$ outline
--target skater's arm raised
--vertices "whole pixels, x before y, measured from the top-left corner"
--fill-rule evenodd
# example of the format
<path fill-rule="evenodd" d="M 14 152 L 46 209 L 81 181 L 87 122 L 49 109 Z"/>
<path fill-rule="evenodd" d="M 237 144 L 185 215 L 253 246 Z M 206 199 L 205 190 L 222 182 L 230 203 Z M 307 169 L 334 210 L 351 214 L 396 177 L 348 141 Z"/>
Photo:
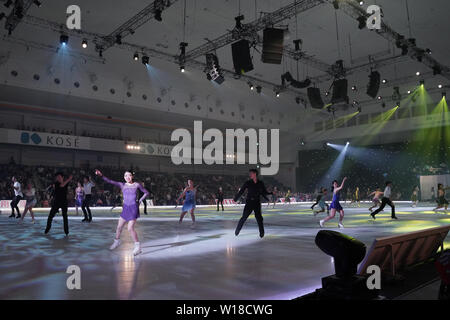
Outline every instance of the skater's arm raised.
<path fill-rule="evenodd" d="M 123 183 L 118 182 L 110 179 L 104 176 L 100 170 L 95 170 L 95 174 L 98 176 L 102 177 L 102 179 L 106 182 L 114 185 L 117 186 L 122 189 Z"/>
<path fill-rule="evenodd" d="M 61 187 L 63 187 L 67 185 L 73 178 L 73 177 L 74 176 L 70 175 L 67 180 L 63 181 L 63 184 L 62 182 Z"/>
<path fill-rule="evenodd" d="M 337 192 L 341 190 L 342 189 L 347 178 L 348 177 L 344 177 L 344 178 L 340 186 L 333 191 L 336 192 Z"/>

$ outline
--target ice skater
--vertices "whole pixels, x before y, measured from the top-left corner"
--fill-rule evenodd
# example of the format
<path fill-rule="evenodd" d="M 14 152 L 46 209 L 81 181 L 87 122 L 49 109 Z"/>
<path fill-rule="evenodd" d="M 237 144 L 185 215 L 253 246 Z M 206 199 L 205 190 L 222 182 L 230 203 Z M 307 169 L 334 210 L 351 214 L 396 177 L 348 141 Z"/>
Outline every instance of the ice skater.
<path fill-rule="evenodd" d="M 35 223 L 35 219 L 34 215 L 33 208 L 37 203 L 36 192 L 35 187 L 34 189 L 30 181 L 27 185 L 23 192 L 26 203 L 25 208 L 22 214 L 20 221 L 23 222 L 24 218 L 29 210 L 32 220 L 33 225 Z"/>
<path fill-rule="evenodd" d="M 330 211 L 330 209 L 329 205 L 325 202 L 325 198 L 327 194 L 327 190 L 326 188 L 322 188 L 320 193 L 319 194 L 317 199 L 316 199 L 318 206 L 322 209 L 320 210 L 315 210 L 313 209 L 313 212 L 314 216 L 315 216 L 322 212 L 325 212 L 325 207 L 328 215 Z"/>
<path fill-rule="evenodd" d="M 276 186 L 275 186 L 272 191 L 272 196 L 271 196 L 273 204 L 273 207 L 271 208 L 275 208 L 275 206 L 278 200 L 278 194 L 279 192 Z M 268 206 L 270 206 L 270 202 L 269 201 Z"/>
<path fill-rule="evenodd" d="M 345 176 L 340 186 L 338 186 L 338 184 L 337 180 L 333 180 L 333 195 L 332 202 L 330 206 L 330 212 L 329 216 L 324 219 L 319 221 L 320 228 L 321 227 L 323 227 L 325 222 L 326 222 L 334 218 L 337 211 L 338 211 L 340 215 L 338 225 L 339 228 L 344 228 L 343 222 L 344 216 L 344 211 L 342 207 L 339 202 L 339 193 L 342 189 L 346 180 L 348 179 Z"/>
<path fill-rule="evenodd" d="M 391 218 L 396 220 L 398 219 L 395 214 L 395 206 L 391 199 L 392 189 L 392 182 L 387 180 L 386 185 L 381 202 L 381 206 L 375 211 L 370 214 L 373 219 L 376 220 L 375 215 L 382 211 L 386 205 L 386 204 L 390 206 L 391 208 Z"/>
<path fill-rule="evenodd" d="M 77 183 L 77 187 L 75 191 L 75 203 L 76 213 L 77 217 L 79 213 L 79 208 L 83 206 L 82 205 L 84 200 L 84 189 L 80 181 Z"/>
<path fill-rule="evenodd" d="M 96 186 L 95 185 L 90 179 L 87 175 L 83 178 L 84 182 L 83 185 L 84 195 L 84 199 L 82 205 L 82 209 L 84 214 L 84 218 L 81 222 L 92 222 L 92 216 L 91 212 L 90 205 L 92 198 L 92 188 Z"/>
<path fill-rule="evenodd" d="M 417 205 L 419 201 L 418 202 L 418 197 L 419 187 L 417 186 L 415 186 L 412 192 L 412 193 L 411 197 L 412 207 L 417 207 Z"/>
<path fill-rule="evenodd" d="M 19 181 L 13 175 L 12 179 L 14 192 L 14 197 L 10 204 L 12 211 L 11 216 L 10 214 L 9 218 L 20 218 L 21 216 L 20 211 L 18 205 L 23 198 L 23 195 L 21 185 Z M 17 212 L 17 216 L 15 216 L 15 214 L 14 210 L 18 211 Z"/>
<path fill-rule="evenodd" d="M 67 192 L 69 182 L 73 179 L 72 174 L 64 181 L 64 174 L 60 172 L 55 174 L 54 193 L 54 197 L 52 202 L 52 206 L 47 220 L 47 225 L 45 231 L 47 235 L 51 228 L 53 219 L 56 214 L 60 208 L 63 216 L 64 230 L 67 237 L 69 233 L 69 229 L 67 213 L 68 209 Z"/>
<path fill-rule="evenodd" d="M 316 198 L 316 202 L 311 206 L 311 210 L 314 210 L 314 207 L 319 204 L 319 202 L 323 195 L 323 192 L 324 188 L 322 187 L 320 187 L 319 191 Z"/>
<path fill-rule="evenodd" d="M 248 218 L 250 214 L 254 211 L 255 218 L 258 224 L 259 229 L 260 237 L 263 238 L 265 233 L 264 229 L 262 213 L 261 212 L 261 201 L 260 197 L 262 196 L 268 201 L 267 195 L 271 195 L 273 193 L 267 191 L 263 182 L 258 179 L 258 171 L 255 169 L 250 169 L 249 174 L 250 180 L 246 181 L 235 196 L 234 199 L 235 203 L 241 197 L 247 189 L 247 194 L 245 206 L 243 211 L 243 215 L 239 221 L 235 231 L 235 235 L 238 236 L 244 224 Z"/>
<path fill-rule="evenodd" d="M 445 197 L 446 190 L 450 189 L 450 187 L 444 188 L 443 184 L 439 183 L 437 187 L 438 190 L 437 207 L 432 210 L 437 213 L 437 210 L 443 208 L 444 208 L 444 212 L 447 213 L 447 211 L 449 203 L 447 199 Z"/>
<path fill-rule="evenodd" d="M 219 188 L 216 194 L 217 207 L 217 211 L 219 211 L 219 204 L 221 204 L 222 210 L 223 212 L 224 210 L 223 202 L 224 200 L 224 194 L 222 188 L 223 187 L 219 187 Z"/>
<path fill-rule="evenodd" d="M 181 224 L 185 215 L 189 212 L 191 216 L 192 222 L 191 227 L 195 226 L 195 217 L 194 212 L 196 205 L 196 194 L 198 186 L 194 188 L 194 184 L 193 180 L 188 180 L 188 185 L 184 190 L 183 192 L 177 200 L 177 204 L 184 196 L 185 199 L 183 203 L 183 204 L 179 221 L 179 224 Z"/>
<path fill-rule="evenodd" d="M 101 177 L 104 181 L 120 188 L 123 195 L 123 207 L 121 215 L 120 215 L 116 230 L 116 235 L 112 245 L 110 246 L 110 250 L 116 249 L 121 243 L 120 238 L 124 225 L 128 222 L 128 230 L 130 233 L 134 242 L 134 246 L 133 255 L 136 256 L 142 252 L 140 243 L 135 229 L 136 221 L 140 217 L 139 210 L 140 205 L 150 193 L 140 184 L 136 182 L 133 182 L 133 174 L 127 170 L 124 174 L 125 183 L 111 180 L 104 176 L 100 170 L 95 170 L 95 174 Z M 138 198 L 138 190 L 142 191 L 143 195 L 141 198 Z"/>
<path fill-rule="evenodd" d="M 383 194 L 383 193 L 380 188 L 375 188 L 377 189 L 373 192 L 369 194 L 369 198 L 370 197 L 373 195 L 372 203 L 373 201 L 373 206 L 368 209 L 371 213 L 373 209 L 380 206 L 381 202 L 380 203 L 380 198 Z"/>

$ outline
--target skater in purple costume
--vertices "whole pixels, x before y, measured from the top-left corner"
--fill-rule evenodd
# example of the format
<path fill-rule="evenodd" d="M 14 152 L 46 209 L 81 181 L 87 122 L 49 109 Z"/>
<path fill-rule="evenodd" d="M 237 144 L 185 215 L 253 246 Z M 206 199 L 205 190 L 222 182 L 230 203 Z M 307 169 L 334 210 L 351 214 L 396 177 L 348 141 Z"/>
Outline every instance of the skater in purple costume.
<path fill-rule="evenodd" d="M 124 177 L 125 182 L 117 182 L 104 177 L 100 170 L 95 170 L 95 175 L 102 177 L 105 182 L 112 184 L 118 187 L 122 190 L 123 198 L 123 209 L 119 219 L 116 231 L 116 236 L 113 243 L 110 248 L 110 250 L 116 249 L 120 244 L 120 236 L 124 226 L 128 221 L 128 229 L 135 243 L 133 255 L 137 255 L 142 252 L 135 228 L 136 221 L 139 217 L 139 205 L 149 194 L 149 192 L 137 182 L 133 182 L 133 175 L 130 171 L 125 172 Z M 144 194 L 139 200 L 138 198 L 138 189 Z"/>
<path fill-rule="evenodd" d="M 322 220 L 319 221 L 320 227 L 323 227 L 325 222 L 326 222 L 334 218 L 337 211 L 340 214 L 338 226 L 340 228 L 344 228 L 343 223 L 344 215 L 344 211 L 342 207 L 339 202 L 340 194 L 339 194 L 343 187 L 345 182 L 348 179 L 345 176 L 340 186 L 338 184 L 337 180 L 333 180 L 333 195 L 332 202 L 330 206 L 330 215 L 326 218 Z"/>

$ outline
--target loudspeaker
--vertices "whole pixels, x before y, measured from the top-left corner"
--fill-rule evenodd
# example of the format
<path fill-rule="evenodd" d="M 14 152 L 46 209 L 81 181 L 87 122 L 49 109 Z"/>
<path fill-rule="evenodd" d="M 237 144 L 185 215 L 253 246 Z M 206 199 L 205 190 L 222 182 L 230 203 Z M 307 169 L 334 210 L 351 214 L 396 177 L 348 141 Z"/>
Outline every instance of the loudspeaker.
<path fill-rule="evenodd" d="M 264 63 L 277 64 L 281 64 L 283 52 L 284 40 L 284 35 L 285 29 L 268 28 L 263 31 L 263 43 L 262 62 Z"/>
<path fill-rule="evenodd" d="M 241 40 L 232 44 L 232 55 L 234 67 L 236 74 L 242 74 L 250 71 L 254 68 L 252 63 L 252 59 L 250 53 L 250 46 L 248 40 Z"/>
<path fill-rule="evenodd" d="M 373 71 L 369 76 L 370 79 L 369 84 L 367 90 L 367 95 L 368 95 L 373 98 L 376 98 L 380 88 L 380 81 L 381 77 L 379 72 L 377 71 Z"/>
<path fill-rule="evenodd" d="M 348 89 L 348 83 L 347 79 L 342 79 L 334 81 L 333 88 L 333 93 L 331 103 L 333 104 L 342 103 L 344 102 L 348 104 L 349 102 L 348 93 L 347 95 Z"/>
<path fill-rule="evenodd" d="M 325 106 L 324 105 L 320 92 L 320 90 L 319 88 L 311 87 L 307 89 L 307 92 L 308 98 L 312 107 L 313 108 L 317 109 L 321 109 Z"/>

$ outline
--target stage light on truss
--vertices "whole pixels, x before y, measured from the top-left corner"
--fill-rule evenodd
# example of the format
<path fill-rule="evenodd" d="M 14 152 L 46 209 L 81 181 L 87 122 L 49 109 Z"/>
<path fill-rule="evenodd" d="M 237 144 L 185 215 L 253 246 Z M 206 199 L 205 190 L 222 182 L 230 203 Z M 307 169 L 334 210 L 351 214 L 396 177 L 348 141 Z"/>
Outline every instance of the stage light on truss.
<path fill-rule="evenodd" d="M 185 73 L 185 67 L 184 66 L 180 66 L 180 71 L 181 73 Z"/>
<path fill-rule="evenodd" d="M 326 93 L 325 91 L 325 96 L 329 96 L 330 92 L 328 90 Z"/>
<path fill-rule="evenodd" d="M 257 86 L 256 89 L 257 93 L 260 94 L 261 94 L 262 90 L 262 87 L 261 86 Z"/>
<path fill-rule="evenodd" d="M 88 41 L 85 39 L 83 39 L 82 44 L 82 48 L 86 49 L 88 46 Z"/>
<path fill-rule="evenodd" d="M 352 91 L 356 91 L 357 89 L 357 87 L 356 86 L 352 86 L 351 90 L 352 88 Z"/>
<path fill-rule="evenodd" d="M 443 98 L 446 98 L 446 92 L 444 91 L 441 93 Z"/>
<path fill-rule="evenodd" d="M 362 111 L 362 110 L 361 106 L 358 106 L 357 110 L 360 114 Z"/>
<path fill-rule="evenodd" d="M 420 80 L 420 85 L 423 86 L 424 86 L 425 82 L 425 80 Z"/>
<path fill-rule="evenodd" d="M 408 89 L 407 94 L 411 94 L 411 90 L 409 90 Z"/>
<path fill-rule="evenodd" d="M 149 57 L 145 55 L 143 55 L 141 60 L 143 64 L 147 66 L 149 63 Z"/>
<path fill-rule="evenodd" d="M 397 100 L 396 105 L 397 108 L 400 107 L 401 103 L 402 102 L 398 101 Z"/>
<path fill-rule="evenodd" d="M 280 97 L 280 92 L 276 91 L 275 94 L 277 98 Z"/>
<path fill-rule="evenodd" d="M 386 79 L 382 79 L 382 83 L 385 84 L 389 81 Z"/>
<path fill-rule="evenodd" d="M 134 53 L 133 58 L 134 61 L 138 61 L 139 59 L 139 55 L 136 51 L 136 53 Z"/>
<path fill-rule="evenodd" d="M 378 100 L 382 100 L 382 97 L 380 96 L 377 97 Z"/>
<path fill-rule="evenodd" d="M 350 143 L 348 140 L 346 144 L 348 146 Z"/>
<path fill-rule="evenodd" d="M 69 39 L 68 35 L 64 34 L 60 35 L 60 44 L 64 46 L 67 45 L 67 44 L 69 40 Z"/>
<path fill-rule="evenodd" d="M 359 1 L 359 5 L 362 6 L 364 5 L 364 1 Z"/>
<path fill-rule="evenodd" d="M 254 88 L 254 87 L 252 83 L 250 82 L 248 82 L 248 85 L 251 91 L 252 90 L 253 92 Z"/>
<path fill-rule="evenodd" d="M 442 84 L 439 84 L 438 87 L 440 89 L 443 87 Z"/>
<path fill-rule="evenodd" d="M 154 16 L 155 20 L 159 21 L 160 23 L 162 20 L 162 10 L 158 9 L 156 10 L 155 11 Z"/>
<path fill-rule="evenodd" d="M 416 73 L 416 76 L 420 76 L 421 74 L 418 70 Z"/>

